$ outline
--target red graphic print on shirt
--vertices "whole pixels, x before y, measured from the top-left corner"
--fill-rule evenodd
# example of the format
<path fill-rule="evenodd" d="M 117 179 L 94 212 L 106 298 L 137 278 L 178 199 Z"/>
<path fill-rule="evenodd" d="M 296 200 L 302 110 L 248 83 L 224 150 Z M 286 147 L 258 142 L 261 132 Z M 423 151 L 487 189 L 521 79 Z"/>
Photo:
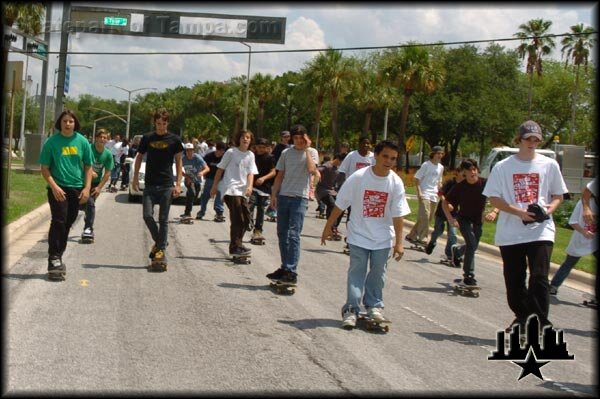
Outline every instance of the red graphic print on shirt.
<path fill-rule="evenodd" d="M 538 202 L 539 184 L 539 173 L 531 173 L 529 174 L 513 174 L 513 187 L 515 194 L 515 199 L 517 203 L 524 203 L 529 204 Z"/>
<path fill-rule="evenodd" d="M 371 190 L 365 190 L 363 198 L 363 217 L 371 217 L 375 218 L 384 217 L 385 213 L 385 208 L 387 201 L 388 197 L 388 193 L 384 192 L 377 191 Z"/>
<path fill-rule="evenodd" d="M 370 166 L 370 163 L 364 162 L 356 162 L 355 165 L 356 170 L 358 170 L 362 168 Z"/>

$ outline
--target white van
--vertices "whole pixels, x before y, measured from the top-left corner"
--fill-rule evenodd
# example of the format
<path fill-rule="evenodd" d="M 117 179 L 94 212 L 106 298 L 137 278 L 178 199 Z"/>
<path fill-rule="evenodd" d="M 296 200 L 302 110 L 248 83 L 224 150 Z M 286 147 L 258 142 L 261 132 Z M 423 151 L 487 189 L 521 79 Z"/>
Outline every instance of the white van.
<path fill-rule="evenodd" d="M 480 176 L 485 178 L 489 177 L 491 171 L 494 165 L 498 162 L 508 157 L 517 153 L 519 149 L 505 146 L 501 147 L 496 147 L 492 149 L 486 158 L 483 162 L 480 168 Z M 556 154 L 553 150 L 547 149 L 536 149 L 536 153 L 544 155 L 548 157 L 556 160 Z"/>

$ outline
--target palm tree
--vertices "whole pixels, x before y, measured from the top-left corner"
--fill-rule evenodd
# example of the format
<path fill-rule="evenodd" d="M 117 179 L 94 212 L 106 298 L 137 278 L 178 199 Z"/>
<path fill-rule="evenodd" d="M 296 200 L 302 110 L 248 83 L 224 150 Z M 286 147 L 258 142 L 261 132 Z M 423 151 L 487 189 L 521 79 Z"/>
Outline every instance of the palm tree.
<path fill-rule="evenodd" d="M 531 117 L 532 107 L 532 99 L 533 77 L 534 72 L 537 72 L 538 77 L 542 77 L 542 56 L 550 54 L 555 46 L 554 38 L 545 36 L 552 24 L 552 22 L 540 18 L 531 20 L 526 23 L 519 26 L 520 31 L 513 35 L 522 40 L 521 45 L 516 49 L 522 60 L 527 56 L 526 72 L 529 76 L 530 80 L 528 103 L 529 116 Z"/>
<path fill-rule="evenodd" d="M 566 55 L 565 69 L 567 67 L 570 60 L 575 67 L 576 76 L 572 99 L 572 119 L 569 144 L 573 144 L 576 118 L 575 120 L 579 80 L 580 67 L 583 63 L 586 74 L 590 52 L 596 40 L 590 36 L 595 33 L 594 28 L 586 27 L 581 23 L 570 27 L 572 35 L 564 37 L 561 42 L 563 46 L 561 50 L 562 55 Z"/>
<path fill-rule="evenodd" d="M 379 66 L 380 74 L 386 77 L 391 85 L 402 89 L 403 95 L 403 101 L 398 141 L 400 148 L 400 153 L 398 157 L 398 166 L 400 166 L 402 161 L 402 155 L 406 154 L 405 137 L 411 96 L 417 91 L 428 93 L 433 91 L 444 82 L 444 73 L 441 67 L 433 62 L 429 52 L 425 47 L 421 47 L 413 42 L 409 42 L 407 47 L 399 49 L 393 49 L 385 51 L 379 61 Z M 406 162 L 406 168 L 408 171 L 408 162 Z"/>
<path fill-rule="evenodd" d="M 357 108 L 365 113 L 365 117 L 362 134 L 367 135 L 370 129 L 372 115 L 375 110 L 381 108 L 384 96 L 384 92 L 380 80 L 375 71 L 369 69 L 365 62 L 357 63 L 355 86 L 353 89 L 353 100 L 354 104 Z M 371 143 L 377 143 L 377 133 L 372 131 L 371 138 Z"/>
<path fill-rule="evenodd" d="M 252 96 L 256 98 L 258 105 L 258 113 L 256 138 L 259 138 L 263 136 L 263 127 L 266 104 L 273 98 L 275 86 L 274 80 L 270 74 L 264 75 L 260 73 L 256 73 L 252 79 L 250 89 Z"/>
<path fill-rule="evenodd" d="M 316 105 L 315 120 L 311 128 L 311 136 L 318 135 L 321 115 L 323 105 L 326 93 L 326 86 L 327 80 L 324 74 L 326 67 L 325 69 L 326 58 L 321 54 L 320 54 L 308 63 L 308 67 L 301 73 L 304 77 L 303 82 L 310 90 L 315 97 Z"/>
<path fill-rule="evenodd" d="M 231 136 L 232 138 L 240 129 L 241 122 L 244 109 L 245 90 L 246 84 L 245 78 L 241 77 L 235 77 L 228 81 L 225 88 L 223 110 L 228 115 L 232 115 L 234 118 L 233 130 Z"/>

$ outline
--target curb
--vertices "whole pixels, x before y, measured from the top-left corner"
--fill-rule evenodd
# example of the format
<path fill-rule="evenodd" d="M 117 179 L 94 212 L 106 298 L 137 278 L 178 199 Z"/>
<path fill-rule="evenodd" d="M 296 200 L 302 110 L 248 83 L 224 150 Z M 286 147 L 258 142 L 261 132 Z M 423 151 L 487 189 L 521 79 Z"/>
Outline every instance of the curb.
<path fill-rule="evenodd" d="M 13 222 L 4 228 L 4 232 L 8 239 L 8 248 L 31 229 L 35 228 L 44 221 L 49 221 L 51 216 L 49 204 L 46 203 Z M 592 274 L 572 269 L 569 275 L 569 279 L 588 285 L 593 288 L 595 284 L 596 277 Z M 477 251 L 479 251 L 501 258 L 499 247 L 484 243 L 480 243 Z M 550 271 L 553 275 L 557 271 L 560 265 L 551 262 Z M 411 227 L 414 226 L 415 222 L 405 220 L 403 225 Z M 463 238 L 459 236 L 457 242 L 464 244 Z M 440 237 L 440 240 L 446 242 L 446 238 Z"/>

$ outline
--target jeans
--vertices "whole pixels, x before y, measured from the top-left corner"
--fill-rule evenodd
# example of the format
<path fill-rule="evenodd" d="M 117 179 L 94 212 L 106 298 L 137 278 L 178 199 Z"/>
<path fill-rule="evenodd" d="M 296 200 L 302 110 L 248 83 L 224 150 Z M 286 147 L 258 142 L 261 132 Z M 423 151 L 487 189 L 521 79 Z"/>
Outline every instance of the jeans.
<path fill-rule="evenodd" d="M 434 227 L 429 243 L 435 247 L 438 237 L 442 235 L 446 225 L 447 227 L 447 241 L 444 252 L 447 258 L 451 258 L 451 247 L 457 243 L 456 228 L 448 223 L 446 217 L 437 215 L 435 217 Z"/>
<path fill-rule="evenodd" d="M 168 229 L 168 220 L 172 197 L 173 186 L 145 186 L 142 197 L 143 209 L 143 218 L 150 232 L 152 238 L 156 245 L 157 249 L 165 250 L 167 245 Z M 154 218 L 154 205 L 159 204 L 158 224 Z"/>
<path fill-rule="evenodd" d="M 411 230 L 408 234 L 407 237 L 414 240 L 426 241 L 429 234 L 429 226 L 432 222 L 435 211 L 438 202 L 434 202 L 427 199 L 420 199 L 419 201 L 418 214 L 417 221 Z"/>
<path fill-rule="evenodd" d="M 349 244 L 350 252 L 350 263 L 348 271 L 347 284 L 347 301 L 342 309 L 342 313 L 350 308 L 356 313 L 359 312 L 361 300 L 366 308 L 375 307 L 384 308 L 383 293 L 387 263 L 391 248 L 372 250 Z"/>
<path fill-rule="evenodd" d="M 308 206 L 308 199 L 300 197 L 292 197 L 279 195 L 277 199 L 277 231 L 281 261 L 281 268 L 296 273 L 300 255 L 300 236 L 303 226 L 304 217 Z"/>
<path fill-rule="evenodd" d="M 200 210 L 197 215 L 203 217 L 206 213 L 208 201 L 210 200 L 210 191 L 212 187 L 214 180 L 213 178 L 206 178 L 204 183 L 204 187 L 200 199 Z M 214 210 L 218 215 L 222 215 L 224 212 L 224 205 L 222 200 L 220 191 L 217 191 L 214 202 Z"/>
<path fill-rule="evenodd" d="M 78 215 L 79 209 L 79 196 L 82 188 L 73 188 L 61 187 L 66 196 L 66 200 L 60 202 L 56 200 L 52 191 L 49 187 L 47 191 L 48 200 L 51 212 L 51 222 L 48 237 L 48 242 L 49 246 L 48 251 L 49 258 L 61 258 L 66 248 L 69 232 Z"/>
<path fill-rule="evenodd" d="M 260 196 L 257 192 L 253 191 L 249 203 L 249 207 L 250 215 L 254 215 L 254 208 L 256 208 L 256 217 L 254 220 L 254 226 L 255 230 L 262 232 L 263 230 L 265 212 L 267 208 L 270 204 L 270 196 Z"/>
<path fill-rule="evenodd" d="M 230 221 L 230 240 L 229 249 L 230 255 L 237 248 L 243 248 L 243 237 L 246 231 L 251 230 L 251 218 L 247 203 L 246 197 L 225 195 L 224 200 L 229 209 Z"/>
<path fill-rule="evenodd" d="M 201 182 L 194 182 L 186 186 L 187 190 L 186 191 L 186 200 L 184 213 L 187 215 L 191 215 L 191 213 L 194 201 L 197 199 L 200 193 L 201 186 Z"/>
<path fill-rule="evenodd" d="M 465 277 L 469 276 L 474 277 L 475 273 L 475 264 L 474 260 L 475 256 L 475 251 L 477 250 L 482 233 L 482 224 L 476 224 L 466 219 L 458 218 L 459 227 L 464 240 L 465 240 L 465 244 L 460 247 L 458 251 L 458 256 L 463 258 L 463 276 Z"/>
<path fill-rule="evenodd" d="M 335 207 L 335 197 L 329 194 L 325 196 L 324 196 L 319 199 L 319 204 L 323 204 L 326 207 L 325 214 L 328 220 Z M 334 221 L 333 227 L 338 228 L 340 224 L 343 217 L 343 211 L 335 222 Z"/>
<path fill-rule="evenodd" d="M 536 314 L 542 326 L 548 324 L 549 304 L 549 283 L 548 278 L 553 242 L 549 241 L 537 241 L 499 247 L 503 263 L 503 271 L 506 289 L 508 305 L 518 319 L 525 321 L 531 314 Z M 526 286 L 527 270 L 529 266 L 529 281 Z"/>
<path fill-rule="evenodd" d="M 113 168 L 111 171 L 110 185 L 115 185 L 119 178 L 119 175 L 121 171 L 121 166 L 119 162 L 115 159 Z"/>
<path fill-rule="evenodd" d="M 572 256 L 567 254 L 567 256 L 551 280 L 550 285 L 557 288 L 561 286 L 564 281 L 568 276 L 573 268 L 577 263 L 581 257 L 576 256 Z M 593 253 L 597 261 L 600 254 L 600 250 L 598 250 Z"/>
<path fill-rule="evenodd" d="M 90 195 L 87 202 L 84 206 L 85 213 L 84 222 L 84 230 L 88 228 L 93 229 L 95 218 L 95 198 L 91 195 Z M 92 185 L 90 192 L 94 189 L 98 185 Z"/>

